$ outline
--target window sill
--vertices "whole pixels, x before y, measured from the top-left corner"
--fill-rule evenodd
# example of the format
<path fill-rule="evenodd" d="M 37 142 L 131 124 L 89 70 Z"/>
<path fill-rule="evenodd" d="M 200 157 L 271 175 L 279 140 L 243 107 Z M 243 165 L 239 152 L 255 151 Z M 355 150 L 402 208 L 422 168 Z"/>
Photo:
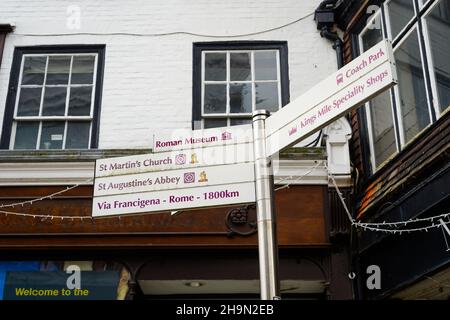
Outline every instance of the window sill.
<path fill-rule="evenodd" d="M 151 153 L 152 149 L 84 149 L 82 150 L 0 150 L 0 162 L 75 162 L 94 161 L 98 159 L 114 157 L 127 156 L 142 154 Z M 280 159 L 305 160 L 322 160 L 326 159 L 326 152 L 324 148 L 318 148 L 313 147 L 309 148 L 289 148 L 280 153 Z"/>
<path fill-rule="evenodd" d="M 75 162 L 95 161 L 97 159 L 113 157 L 126 156 L 149 153 L 151 153 L 151 149 L 83 149 L 81 150 L 0 150 L 0 162 Z"/>
<path fill-rule="evenodd" d="M 0 186 L 74 185 L 76 184 L 91 185 L 94 175 L 95 159 L 151 153 L 151 149 L 126 149 L 104 150 L 93 149 L 95 150 L 0 150 Z M 274 159 L 275 182 L 296 185 L 328 185 L 328 173 L 326 168 L 318 162 L 327 159 L 325 148 L 290 148 L 281 153 L 279 159 Z M 338 183 L 343 186 L 347 186 L 350 182 L 349 176 L 343 176 Z"/>

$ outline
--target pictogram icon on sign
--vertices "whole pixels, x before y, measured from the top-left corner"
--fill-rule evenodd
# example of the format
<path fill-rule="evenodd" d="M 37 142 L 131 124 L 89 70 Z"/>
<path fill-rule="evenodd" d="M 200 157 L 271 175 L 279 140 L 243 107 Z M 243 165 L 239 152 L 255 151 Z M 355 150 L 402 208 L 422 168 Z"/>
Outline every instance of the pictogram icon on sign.
<path fill-rule="evenodd" d="M 186 163 L 186 155 L 184 154 L 180 154 L 175 157 L 175 161 L 176 165 L 182 165 Z"/>
<path fill-rule="evenodd" d="M 195 173 L 193 172 L 186 172 L 188 173 L 184 173 L 184 183 L 194 183 L 195 181 Z"/>

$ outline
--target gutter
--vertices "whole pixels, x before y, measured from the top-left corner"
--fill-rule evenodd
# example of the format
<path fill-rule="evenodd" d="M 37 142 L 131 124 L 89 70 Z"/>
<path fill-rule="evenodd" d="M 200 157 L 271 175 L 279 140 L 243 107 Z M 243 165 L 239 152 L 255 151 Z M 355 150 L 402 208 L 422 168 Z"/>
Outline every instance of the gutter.
<path fill-rule="evenodd" d="M 317 29 L 320 30 L 320 35 L 325 38 L 333 42 L 333 48 L 336 52 L 338 69 L 342 68 L 344 66 L 343 49 L 343 43 L 336 31 L 331 31 L 335 29 L 336 19 L 336 11 L 339 6 L 342 2 L 338 0 L 326 0 L 321 2 L 315 11 L 315 16 L 314 18 L 317 24 Z"/>

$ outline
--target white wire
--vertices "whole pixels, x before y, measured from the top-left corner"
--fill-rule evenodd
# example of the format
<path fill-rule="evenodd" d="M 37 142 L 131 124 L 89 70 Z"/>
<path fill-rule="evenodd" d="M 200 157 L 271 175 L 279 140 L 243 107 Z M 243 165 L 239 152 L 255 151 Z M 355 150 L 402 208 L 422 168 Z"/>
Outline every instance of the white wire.
<path fill-rule="evenodd" d="M 355 225 L 355 221 L 351 215 L 351 214 L 339 189 L 333 175 L 330 173 L 329 172 L 329 177 L 330 177 L 335 188 L 339 198 L 344 208 L 348 218 L 350 221 L 351 225 Z"/>
<path fill-rule="evenodd" d="M 448 224 L 450 224 L 450 219 L 448 222 L 444 222 L 441 218 L 450 216 L 450 213 L 443 214 L 429 218 L 417 219 L 399 222 L 367 223 L 356 222 L 352 217 L 350 212 L 340 191 L 333 174 L 329 173 L 329 176 L 335 188 L 339 198 L 344 208 L 351 225 L 366 230 L 396 234 L 396 232 L 400 234 L 421 231 L 427 231 L 430 229 L 440 227 L 444 228 Z M 10 215 L 15 216 L 21 216 L 45 219 L 61 219 L 59 220 L 69 219 L 73 220 L 76 219 L 80 220 L 87 219 L 93 220 L 93 216 L 60 216 L 36 214 L 29 214 L 25 213 L 0 210 L 0 213 L 2 213 L 6 216 Z M 43 197 L 16 203 L 5 205 L 0 205 L 0 208 L 17 206 L 29 203 L 29 204 L 43 200 L 48 199 L 78 187 L 83 184 L 90 183 L 94 179 L 90 179 L 75 185 Z M 414 222 L 433 221 L 440 218 L 441 219 L 439 224 L 432 223 L 432 225 L 419 228 L 403 229 L 399 230 L 395 229 L 378 228 L 381 226 L 397 227 L 399 225 L 406 225 Z M 306 173 L 295 179 L 299 180 L 310 174 L 314 170 L 321 164 L 328 170 L 327 165 L 319 161 L 315 166 L 311 167 Z M 276 191 L 288 187 L 289 187 L 289 183 L 275 190 Z M 108 217 L 100 217 L 103 218 L 117 218 L 117 216 L 110 216 Z M 280 181 L 283 181 L 294 176 L 290 176 Z"/>
<path fill-rule="evenodd" d="M 361 224 L 357 222 L 353 224 L 356 226 L 354 227 L 359 227 L 364 229 L 365 230 L 375 231 L 379 232 L 390 233 L 394 234 L 399 233 L 399 234 L 406 233 L 422 231 L 428 232 L 428 229 L 443 227 L 439 224 L 433 224 L 430 226 L 423 227 L 419 228 L 403 229 L 388 229 L 373 227 L 361 225 Z M 450 222 L 446 222 L 445 224 L 449 224 Z"/>
<path fill-rule="evenodd" d="M 415 219 L 406 221 L 389 223 L 365 223 L 357 222 L 353 219 L 349 210 L 339 189 L 333 175 L 330 172 L 329 176 L 332 181 L 341 202 L 346 212 L 348 218 L 351 224 L 362 229 L 367 230 L 381 232 L 390 233 L 394 234 L 399 233 L 399 234 L 406 233 L 422 231 L 426 231 L 426 232 L 430 229 L 440 227 L 444 227 L 444 224 L 450 224 L 450 221 L 445 223 L 442 221 L 442 225 L 433 223 L 432 225 L 427 226 L 419 228 L 403 229 L 392 229 L 380 228 L 377 226 L 392 226 L 396 227 L 399 225 L 406 225 L 410 223 L 417 222 L 429 221 L 433 222 L 434 219 L 437 219 L 442 217 L 446 217 L 450 215 L 450 213 L 443 214 L 436 216 L 427 218 L 419 219 Z"/>
<path fill-rule="evenodd" d="M 425 218 L 417 219 L 413 219 L 405 221 L 392 222 L 374 223 L 359 223 L 360 225 L 371 226 L 389 226 L 406 225 L 411 223 L 415 223 L 420 222 L 429 221 L 433 222 L 436 219 L 444 218 L 450 216 L 450 213 L 445 213 L 447 214 L 443 214 L 436 216 Z"/>
<path fill-rule="evenodd" d="M 288 180 L 292 178 L 293 178 L 298 181 L 302 179 L 311 173 L 318 167 L 323 163 L 319 162 L 314 166 L 307 169 L 310 169 L 304 174 L 300 176 L 291 176 L 284 178 L 277 182 L 278 185 L 280 185 L 280 182 Z M 273 191 L 278 191 L 289 187 L 292 183 L 288 183 L 276 189 Z"/>
<path fill-rule="evenodd" d="M 315 13 L 311 11 L 311 13 L 283 25 L 272 28 L 254 32 L 248 33 L 239 34 L 231 35 L 218 35 L 204 34 L 186 31 L 178 31 L 162 33 L 143 33 L 121 32 L 104 33 L 88 32 L 62 33 L 47 34 L 41 33 L 42 34 L 16 33 L 11 33 L 11 35 L 22 36 L 40 37 L 41 36 L 76 36 L 81 35 L 104 36 L 124 36 L 147 37 L 157 37 L 179 35 L 186 35 L 202 37 L 209 38 L 234 38 L 250 36 L 262 34 L 281 29 L 297 23 L 313 15 Z"/>
<path fill-rule="evenodd" d="M 450 236 L 450 232 L 446 225 L 442 219 L 440 219 L 439 222 L 442 226 L 442 230 L 443 234 L 447 249 L 446 251 L 450 251 L 450 249 L 447 239 L 446 231 Z M 449 222 L 450 224 L 450 221 Z"/>
<path fill-rule="evenodd" d="M 8 211 L 0 210 L 0 213 L 2 213 L 6 216 L 10 215 L 15 216 L 34 217 L 32 218 L 51 219 L 49 220 L 57 219 L 62 219 L 60 220 L 69 219 L 73 220 L 76 219 L 82 220 L 85 219 L 93 219 L 93 217 L 89 216 L 59 216 L 49 215 L 35 214 L 31 214 L 16 212 L 12 212 Z"/>
<path fill-rule="evenodd" d="M 3 205 L 4 204 L 0 205 L 0 208 L 5 208 L 9 207 L 22 206 L 26 204 L 33 204 L 33 202 L 36 202 L 48 199 L 51 199 L 56 196 L 76 188 L 80 186 L 81 185 L 87 184 L 93 181 L 92 177 L 90 179 L 69 187 L 67 187 L 64 189 L 48 195 L 30 200 L 15 203 Z"/>

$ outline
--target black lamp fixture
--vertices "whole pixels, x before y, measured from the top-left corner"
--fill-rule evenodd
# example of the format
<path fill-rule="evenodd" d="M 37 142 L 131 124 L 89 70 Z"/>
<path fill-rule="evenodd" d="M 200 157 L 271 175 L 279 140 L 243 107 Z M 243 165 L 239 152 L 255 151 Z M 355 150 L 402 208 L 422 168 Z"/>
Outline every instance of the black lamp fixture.
<path fill-rule="evenodd" d="M 332 27 L 335 22 L 335 13 L 334 9 L 336 1 L 337 0 L 325 0 L 324 2 L 323 0 L 315 11 L 314 20 L 316 21 L 317 27 L 318 30 L 322 30 L 325 28 L 327 29 Z"/>

